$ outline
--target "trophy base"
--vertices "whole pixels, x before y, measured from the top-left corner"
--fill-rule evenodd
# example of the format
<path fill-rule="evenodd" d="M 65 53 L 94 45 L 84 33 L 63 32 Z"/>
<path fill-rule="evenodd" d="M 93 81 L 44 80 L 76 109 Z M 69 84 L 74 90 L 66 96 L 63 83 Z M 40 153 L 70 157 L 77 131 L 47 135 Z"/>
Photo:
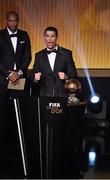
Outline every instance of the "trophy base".
<path fill-rule="evenodd" d="M 85 101 L 80 101 L 76 96 L 76 94 L 69 94 L 68 101 L 68 106 L 74 106 L 87 105 L 87 102 Z"/>
<path fill-rule="evenodd" d="M 80 104 L 80 100 L 76 97 L 76 94 L 69 94 L 68 101 L 68 105 L 76 105 Z"/>

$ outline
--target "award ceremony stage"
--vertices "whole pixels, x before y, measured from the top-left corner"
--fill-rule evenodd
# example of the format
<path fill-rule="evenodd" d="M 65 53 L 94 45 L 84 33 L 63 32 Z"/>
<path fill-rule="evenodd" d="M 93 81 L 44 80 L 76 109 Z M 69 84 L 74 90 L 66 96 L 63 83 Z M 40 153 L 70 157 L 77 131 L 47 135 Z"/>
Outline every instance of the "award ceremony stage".
<path fill-rule="evenodd" d="M 100 126 L 101 120 L 92 119 L 92 114 L 87 114 L 87 103 L 76 105 L 68 105 L 68 98 L 58 97 L 37 97 L 39 88 L 37 87 L 32 88 L 32 84 L 31 85 L 27 83 L 25 91 L 14 91 L 14 96 L 9 98 L 6 107 L 6 112 L 4 121 L 1 127 L 1 131 L 0 166 L 0 178 L 35 178 L 39 179 L 46 178 L 65 178 L 69 179 L 74 178 L 87 178 L 91 177 L 89 171 L 89 167 L 87 158 L 89 146 L 94 143 L 100 146 L 98 154 L 100 158 L 98 157 L 98 163 L 102 165 L 104 162 L 104 166 L 108 165 L 110 145 L 109 140 L 109 127 L 104 127 Z M 84 98 L 89 96 L 87 84 L 83 78 L 81 83 L 83 84 L 82 91 Z M 97 87 L 95 88 L 100 88 L 101 84 L 96 83 Z M 109 112 L 109 106 L 107 103 L 107 112 Z M 108 113 L 107 121 L 108 123 L 109 117 L 109 113 Z M 102 96 L 105 97 L 104 90 Z M 96 167 L 96 163 L 92 168 Z M 28 88 L 28 85 L 31 86 L 31 88 Z M 105 113 L 103 109 L 102 114 Z M 101 92 L 104 89 L 100 89 Z M 107 97 L 109 94 L 106 93 Z M 97 116 L 99 119 L 99 114 Z M 99 177 L 99 175 L 95 177 Z M 90 168 L 91 171 L 91 165 Z"/>

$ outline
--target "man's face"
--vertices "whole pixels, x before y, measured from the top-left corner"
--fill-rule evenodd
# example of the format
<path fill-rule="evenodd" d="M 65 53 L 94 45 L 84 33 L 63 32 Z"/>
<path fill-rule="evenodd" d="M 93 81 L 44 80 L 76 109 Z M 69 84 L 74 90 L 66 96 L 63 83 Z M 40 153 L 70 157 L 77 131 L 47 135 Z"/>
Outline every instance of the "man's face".
<path fill-rule="evenodd" d="M 19 21 L 16 16 L 17 15 L 11 14 L 7 17 L 7 26 L 10 30 L 11 31 L 13 32 L 16 31 L 18 24 Z"/>
<path fill-rule="evenodd" d="M 53 49 L 55 47 L 57 39 L 56 33 L 53 31 L 46 31 L 44 37 L 46 45 L 48 49 Z"/>

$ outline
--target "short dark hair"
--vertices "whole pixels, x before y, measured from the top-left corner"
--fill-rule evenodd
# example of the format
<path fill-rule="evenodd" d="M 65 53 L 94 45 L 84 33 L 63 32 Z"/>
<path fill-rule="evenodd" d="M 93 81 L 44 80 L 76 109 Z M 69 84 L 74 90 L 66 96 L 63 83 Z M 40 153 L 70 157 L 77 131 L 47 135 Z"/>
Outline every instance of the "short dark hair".
<path fill-rule="evenodd" d="M 56 27 L 50 26 L 46 28 L 44 32 L 44 36 L 47 30 L 48 31 L 54 31 L 55 32 L 57 37 L 58 37 L 58 31 Z"/>
<path fill-rule="evenodd" d="M 15 15 L 16 16 L 18 21 L 19 21 L 19 16 L 17 12 L 15 11 L 9 11 L 6 15 L 6 19 L 8 19 L 8 16 L 13 15 Z"/>

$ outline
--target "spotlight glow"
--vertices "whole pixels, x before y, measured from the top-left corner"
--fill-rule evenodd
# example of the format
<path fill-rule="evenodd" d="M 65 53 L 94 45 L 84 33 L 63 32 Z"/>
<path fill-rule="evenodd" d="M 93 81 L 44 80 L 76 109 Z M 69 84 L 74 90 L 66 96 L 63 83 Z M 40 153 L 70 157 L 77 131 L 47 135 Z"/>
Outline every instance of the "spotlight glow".
<path fill-rule="evenodd" d="M 86 79 L 87 78 L 90 89 L 91 93 L 92 96 L 96 94 L 95 93 L 91 80 L 88 70 L 89 69 L 84 69 L 86 75 Z"/>
<path fill-rule="evenodd" d="M 86 59 L 84 46 L 83 46 L 82 42 L 81 38 L 82 40 L 81 36 L 81 32 L 79 31 L 77 31 L 76 36 L 75 34 L 76 39 L 74 39 L 76 43 L 77 40 L 77 54 L 79 55 L 83 69 L 85 73 L 89 86 L 90 90 L 92 96 L 96 94 L 93 86 L 92 83 L 90 76 L 89 71 L 87 67 L 87 63 Z"/>
<path fill-rule="evenodd" d="M 96 152 L 94 151 L 90 151 L 89 154 L 89 165 L 94 165 L 96 160 Z"/>
<path fill-rule="evenodd" d="M 100 99 L 99 96 L 95 95 L 91 97 L 90 100 L 92 103 L 98 103 Z"/>

